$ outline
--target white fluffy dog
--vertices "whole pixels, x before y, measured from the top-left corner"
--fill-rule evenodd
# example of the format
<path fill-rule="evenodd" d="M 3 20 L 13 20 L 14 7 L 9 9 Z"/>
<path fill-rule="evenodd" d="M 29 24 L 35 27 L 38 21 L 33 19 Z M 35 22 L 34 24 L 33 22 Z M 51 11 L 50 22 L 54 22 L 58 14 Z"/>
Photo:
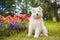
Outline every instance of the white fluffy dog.
<path fill-rule="evenodd" d="M 46 28 L 43 23 L 43 17 L 42 19 L 43 13 L 42 12 L 42 8 L 40 6 L 36 8 L 32 8 L 31 11 L 32 14 L 31 15 L 29 25 L 28 36 L 30 36 L 34 30 L 35 32 L 34 38 L 38 38 L 39 36 L 39 35 L 43 34 L 44 36 L 48 36 L 48 34 L 46 33 L 48 33 Z"/>

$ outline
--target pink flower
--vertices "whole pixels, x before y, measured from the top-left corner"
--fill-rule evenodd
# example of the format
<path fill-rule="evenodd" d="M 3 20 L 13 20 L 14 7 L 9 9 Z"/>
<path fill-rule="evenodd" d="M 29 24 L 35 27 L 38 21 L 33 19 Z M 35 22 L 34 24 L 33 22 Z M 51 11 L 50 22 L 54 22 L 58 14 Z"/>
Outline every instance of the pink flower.
<path fill-rule="evenodd" d="M 0 15 L 0 19 L 2 16 L 3 15 Z"/>
<path fill-rule="evenodd" d="M 13 16 L 9 15 L 7 17 L 10 21 L 12 17 Z"/>
<path fill-rule="evenodd" d="M 19 20 L 19 16 L 15 15 L 14 16 L 14 20 L 18 20 L 17 21 Z"/>
<path fill-rule="evenodd" d="M 19 19 L 19 17 L 16 17 L 17 22 Z"/>
<path fill-rule="evenodd" d="M 27 17 L 26 20 L 29 20 L 29 17 Z"/>
<path fill-rule="evenodd" d="M 19 18 L 22 18 L 23 16 L 23 14 L 21 14 L 20 13 Z"/>
<path fill-rule="evenodd" d="M 20 14 L 19 17 L 22 18 L 26 18 L 29 17 L 25 14 Z"/>
<path fill-rule="evenodd" d="M 24 19 L 28 20 L 29 18 L 25 13 L 23 16 Z"/>
<path fill-rule="evenodd" d="M 21 19 L 22 18 L 26 20 L 30 20 L 29 19 L 28 15 L 24 14 L 20 14 L 18 17 Z"/>
<path fill-rule="evenodd" d="M 24 13 L 23 18 L 25 18 L 26 20 L 27 17 L 26 13 L 25 15 Z"/>
<path fill-rule="evenodd" d="M 16 14 L 14 14 L 14 17 L 16 17 Z"/>
<path fill-rule="evenodd" d="M 13 24 L 14 24 L 14 19 L 12 17 L 11 20 L 8 21 Z"/>

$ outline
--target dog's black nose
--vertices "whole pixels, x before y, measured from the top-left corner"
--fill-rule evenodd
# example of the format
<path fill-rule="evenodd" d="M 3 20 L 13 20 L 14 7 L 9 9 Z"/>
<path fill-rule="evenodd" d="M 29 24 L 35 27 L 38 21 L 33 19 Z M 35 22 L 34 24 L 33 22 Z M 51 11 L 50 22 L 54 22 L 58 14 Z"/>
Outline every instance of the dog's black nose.
<path fill-rule="evenodd" d="M 38 17 L 38 14 L 37 15 Z"/>

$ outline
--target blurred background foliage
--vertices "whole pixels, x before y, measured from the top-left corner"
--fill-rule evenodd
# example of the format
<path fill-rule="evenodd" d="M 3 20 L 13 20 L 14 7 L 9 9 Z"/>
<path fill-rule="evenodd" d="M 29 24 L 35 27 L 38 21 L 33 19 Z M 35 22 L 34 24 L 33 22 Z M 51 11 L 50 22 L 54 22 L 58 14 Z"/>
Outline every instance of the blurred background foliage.
<path fill-rule="evenodd" d="M 6 16 L 9 14 L 12 15 L 16 14 L 19 15 L 21 13 L 25 13 L 29 15 L 30 17 L 30 11 L 31 7 L 35 7 L 40 6 L 43 8 L 43 12 L 44 16 L 43 15 L 44 20 L 49 20 L 47 19 L 54 20 L 54 19 L 58 22 L 60 19 L 60 1 L 58 0 L 0 0 L 0 14 Z"/>

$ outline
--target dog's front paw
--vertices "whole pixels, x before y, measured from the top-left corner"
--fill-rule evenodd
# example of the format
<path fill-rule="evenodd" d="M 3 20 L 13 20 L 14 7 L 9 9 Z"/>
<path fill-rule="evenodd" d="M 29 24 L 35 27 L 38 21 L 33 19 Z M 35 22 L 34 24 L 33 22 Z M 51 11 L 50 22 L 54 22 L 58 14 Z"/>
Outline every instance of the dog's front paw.
<path fill-rule="evenodd" d="M 40 36 L 34 36 L 34 38 L 38 38 Z"/>
<path fill-rule="evenodd" d="M 44 34 L 45 37 L 49 36 L 47 35 L 49 34 Z"/>
<path fill-rule="evenodd" d="M 31 36 L 29 33 L 28 36 Z"/>

